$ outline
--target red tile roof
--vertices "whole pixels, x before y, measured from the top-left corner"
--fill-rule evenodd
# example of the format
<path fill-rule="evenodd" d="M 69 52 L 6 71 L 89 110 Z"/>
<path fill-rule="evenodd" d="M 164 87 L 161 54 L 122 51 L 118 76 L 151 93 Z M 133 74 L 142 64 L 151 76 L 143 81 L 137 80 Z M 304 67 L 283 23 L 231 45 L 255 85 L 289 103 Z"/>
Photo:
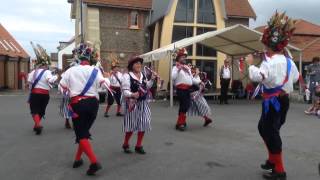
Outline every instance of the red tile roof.
<path fill-rule="evenodd" d="M 253 9 L 248 1 L 249 0 L 225 0 L 226 12 L 227 16 L 232 17 L 241 17 L 252 18 L 256 18 L 256 15 Z"/>
<path fill-rule="evenodd" d="M 30 57 L 22 47 L 0 23 L 0 55 L 4 55 L 12 57 L 19 57 L 26 58 Z"/>
<path fill-rule="evenodd" d="M 102 5 L 115 7 L 126 8 L 150 10 L 152 7 L 152 0 L 84 0 L 84 3 L 92 4 L 97 5 Z"/>
<path fill-rule="evenodd" d="M 299 19 L 296 24 L 296 27 L 295 34 L 304 35 L 313 35 L 320 36 L 320 25 L 314 24 L 310 22 L 306 21 L 302 19 Z"/>
<path fill-rule="evenodd" d="M 296 29 L 294 33 L 296 35 L 305 35 L 320 36 L 320 25 L 315 24 L 302 19 L 298 19 L 296 25 Z M 260 26 L 255 29 L 263 33 L 263 31 L 266 26 Z"/>
<path fill-rule="evenodd" d="M 302 54 L 304 63 L 305 62 L 312 62 L 312 59 L 317 56 L 320 57 L 320 37 L 316 39 L 315 39 L 304 48 Z"/>

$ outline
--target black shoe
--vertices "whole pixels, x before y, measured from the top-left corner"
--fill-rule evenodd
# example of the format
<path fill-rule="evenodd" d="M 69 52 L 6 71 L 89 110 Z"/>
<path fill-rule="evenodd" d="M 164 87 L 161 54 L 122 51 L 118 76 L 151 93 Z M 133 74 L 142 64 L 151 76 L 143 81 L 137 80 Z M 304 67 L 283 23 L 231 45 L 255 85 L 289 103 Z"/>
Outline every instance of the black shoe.
<path fill-rule="evenodd" d="M 268 173 L 263 174 L 263 176 L 265 179 L 276 180 L 286 180 L 286 174 L 285 172 L 281 173 L 279 173 L 272 171 L 274 172 Z"/>
<path fill-rule="evenodd" d="M 146 154 L 146 153 L 143 148 L 142 146 L 140 147 L 135 147 L 135 152 L 142 155 Z"/>
<path fill-rule="evenodd" d="M 74 161 L 73 166 L 73 168 L 78 168 L 83 165 L 83 160 L 81 159 L 79 160 Z"/>
<path fill-rule="evenodd" d="M 202 126 L 206 127 L 213 122 L 211 119 L 206 119 L 204 125 Z"/>
<path fill-rule="evenodd" d="M 67 129 L 71 129 L 72 128 L 69 122 L 67 121 L 66 120 L 65 127 Z"/>
<path fill-rule="evenodd" d="M 41 125 L 40 127 L 36 127 L 35 130 L 36 135 L 40 135 L 42 133 L 43 127 Z"/>
<path fill-rule="evenodd" d="M 105 112 L 104 115 L 104 117 L 108 118 L 109 117 L 108 112 Z"/>
<path fill-rule="evenodd" d="M 133 152 L 129 149 L 131 148 L 127 145 L 123 145 L 122 148 L 123 148 L 123 152 L 127 154 L 131 154 Z"/>
<path fill-rule="evenodd" d="M 225 103 L 225 104 L 229 104 L 227 100 Z"/>
<path fill-rule="evenodd" d="M 122 117 L 123 115 L 123 113 L 122 115 L 119 111 L 116 115 L 117 116 Z"/>
<path fill-rule="evenodd" d="M 88 171 L 87 169 L 87 174 L 88 176 L 92 176 L 96 174 L 95 173 L 99 170 L 103 168 L 102 167 L 99 163 L 95 163 L 90 165 Z"/>
<path fill-rule="evenodd" d="M 186 130 L 186 126 L 184 125 L 176 125 L 176 130 L 181 131 L 182 131 L 182 132 Z"/>
<path fill-rule="evenodd" d="M 260 167 L 264 170 L 268 170 L 269 171 L 274 169 L 275 167 L 275 165 L 269 161 L 267 159 L 265 163 L 266 164 L 261 164 L 261 166 Z"/>

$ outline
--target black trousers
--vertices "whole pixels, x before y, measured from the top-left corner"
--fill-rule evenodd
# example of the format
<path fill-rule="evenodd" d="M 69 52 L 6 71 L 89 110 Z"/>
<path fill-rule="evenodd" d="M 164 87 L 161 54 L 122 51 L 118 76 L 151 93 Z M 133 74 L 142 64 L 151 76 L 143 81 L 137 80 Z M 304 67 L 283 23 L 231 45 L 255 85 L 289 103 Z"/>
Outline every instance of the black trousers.
<path fill-rule="evenodd" d="M 107 102 L 108 100 L 108 105 L 113 105 L 114 101 L 116 101 L 117 105 L 121 105 L 120 102 L 121 96 L 122 94 L 121 89 L 116 89 L 113 94 L 115 96 L 112 96 L 112 95 L 108 90 L 108 97 Z"/>
<path fill-rule="evenodd" d="M 221 93 L 220 100 L 221 104 L 223 102 L 227 102 L 228 100 L 228 93 L 230 81 L 230 79 L 224 79 L 222 78 L 220 83 L 221 85 Z"/>
<path fill-rule="evenodd" d="M 191 103 L 190 90 L 177 89 L 176 92 L 179 102 L 179 114 L 181 113 L 185 113 L 187 112 L 189 108 Z"/>
<path fill-rule="evenodd" d="M 45 116 L 46 108 L 49 102 L 49 100 L 50 98 L 48 94 L 39 94 L 31 93 L 30 98 L 29 104 L 30 106 L 30 110 L 32 115 L 38 114 L 42 117 Z"/>
<path fill-rule="evenodd" d="M 81 139 L 88 139 L 92 136 L 91 135 L 89 131 L 93 124 L 96 118 L 99 106 L 99 101 L 95 98 L 90 98 L 79 101 L 77 104 L 71 104 L 73 110 L 78 116 L 77 118 L 73 118 L 72 120 L 75 134 L 76 134 L 76 141 L 78 144 Z"/>
<path fill-rule="evenodd" d="M 281 96 L 283 97 L 278 97 L 278 101 L 280 102 L 280 111 L 278 112 L 274 109 L 273 105 L 270 104 L 269 110 L 267 114 L 264 114 L 264 106 L 262 106 L 262 113 L 258 126 L 258 128 L 260 135 L 263 139 L 269 151 L 270 152 L 274 154 L 278 154 L 282 152 L 282 141 L 280 135 L 280 130 L 283 125 L 284 125 L 289 107 L 289 97 L 287 96 Z"/>

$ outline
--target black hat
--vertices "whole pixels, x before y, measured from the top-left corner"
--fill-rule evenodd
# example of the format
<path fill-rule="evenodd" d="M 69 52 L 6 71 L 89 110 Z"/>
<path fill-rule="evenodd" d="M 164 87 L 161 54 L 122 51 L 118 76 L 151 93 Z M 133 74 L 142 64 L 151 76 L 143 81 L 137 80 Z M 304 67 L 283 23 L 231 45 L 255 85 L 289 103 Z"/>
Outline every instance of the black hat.
<path fill-rule="evenodd" d="M 134 64 L 138 62 L 143 63 L 143 58 L 142 58 L 138 56 L 135 56 L 131 58 L 128 62 L 128 70 L 131 71 Z"/>

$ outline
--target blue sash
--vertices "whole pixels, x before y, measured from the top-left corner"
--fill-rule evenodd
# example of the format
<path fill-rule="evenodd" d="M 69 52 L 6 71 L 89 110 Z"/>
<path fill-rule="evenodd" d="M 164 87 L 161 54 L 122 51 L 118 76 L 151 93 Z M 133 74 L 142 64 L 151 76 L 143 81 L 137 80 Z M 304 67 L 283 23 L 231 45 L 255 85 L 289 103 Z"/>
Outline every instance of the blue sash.
<path fill-rule="evenodd" d="M 90 77 L 81 93 L 80 94 L 79 96 L 84 96 L 91 87 L 95 81 L 96 77 L 97 77 L 98 71 L 97 69 L 93 69 L 92 73 L 91 73 Z"/>
<path fill-rule="evenodd" d="M 44 74 L 46 70 L 43 70 L 37 77 L 32 84 L 30 91 L 29 97 L 28 98 L 28 102 L 30 102 L 31 95 L 32 91 L 38 83 Z M 34 73 L 36 73 L 35 71 Z"/>
<path fill-rule="evenodd" d="M 262 84 L 262 89 L 263 93 L 271 95 L 274 94 L 281 92 L 284 85 L 288 82 L 291 70 L 292 65 L 291 63 L 291 59 L 288 57 L 286 57 L 287 63 L 287 73 L 286 78 L 283 83 L 283 84 L 273 88 L 267 88 L 263 85 Z M 272 105 L 277 112 L 279 112 L 281 107 L 280 108 L 280 103 L 277 98 L 277 96 L 273 96 L 267 99 L 264 99 L 263 103 L 264 111 L 265 116 L 269 111 L 270 104 Z"/>

